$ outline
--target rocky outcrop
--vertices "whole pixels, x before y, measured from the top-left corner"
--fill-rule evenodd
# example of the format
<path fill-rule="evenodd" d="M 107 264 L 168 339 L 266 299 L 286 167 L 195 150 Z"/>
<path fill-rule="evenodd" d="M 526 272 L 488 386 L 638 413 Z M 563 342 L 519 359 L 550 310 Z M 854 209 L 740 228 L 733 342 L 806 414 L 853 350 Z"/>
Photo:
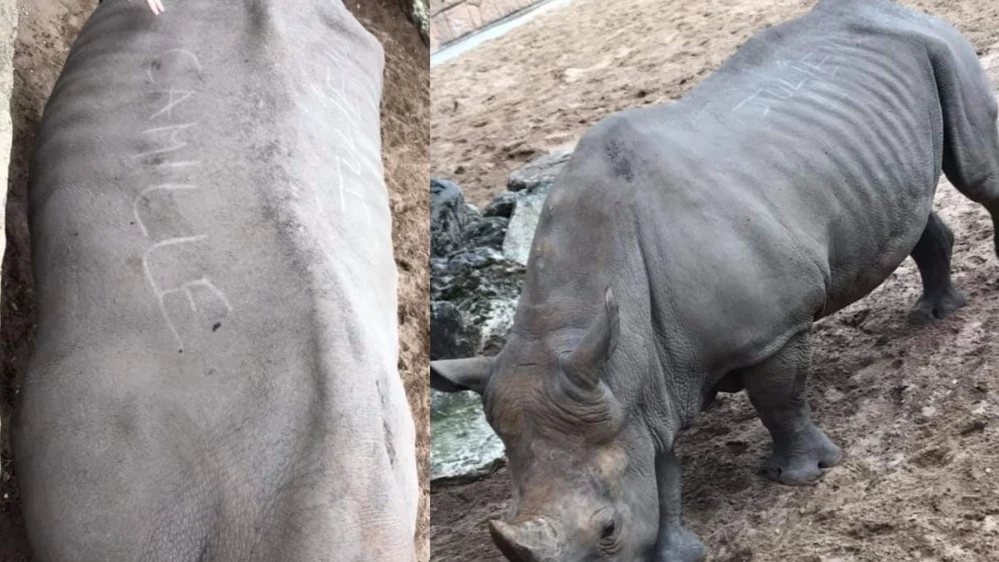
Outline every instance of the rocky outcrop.
<path fill-rule="evenodd" d="M 568 160 L 568 152 L 564 151 L 540 158 L 511 175 L 511 184 L 518 190 L 497 195 L 482 211 L 466 203 L 459 187 L 450 181 L 431 179 L 431 360 L 498 354 L 512 325 L 525 271 L 524 267 L 542 204 L 550 191 L 555 177 Z M 436 481 L 467 477 L 490 472 L 502 456 L 503 448 L 482 414 L 480 397 L 471 393 L 446 394 L 431 392 L 431 480 Z"/>
<path fill-rule="evenodd" d="M 508 182 L 509 195 L 515 198 L 514 207 L 503 246 L 503 254 L 509 259 L 526 266 L 530 247 L 544 201 L 550 192 L 558 175 L 568 162 L 572 154 L 572 150 L 560 150 L 541 157 L 510 174 Z"/>
<path fill-rule="evenodd" d="M 523 265 L 504 257 L 502 251 L 509 219 L 495 214 L 486 217 L 474 207 L 465 203 L 460 188 L 454 183 L 438 179 L 431 179 L 431 359 L 461 357 L 498 351 L 511 324 L 523 275 Z"/>
<path fill-rule="evenodd" d="M 432 257 L 444 257 L 459 249 L 462 244 L 462 239 L 469 212 L 462 193 L 456 184 L 448 181 L 432 178 L 430 184 L 430 244 Z"/>
<path fill-rule="evenodd" d="M 507 188 L 510 192 L 543 193 L 549 192 L 557 176 L 569 161 L 573 151 L 569 149 L 562 149 L 542 156 L 532 161 L 510 174 L 507 184 Z"/>
<path fill-rule="evenodd" d="M 510 219 L 516 206 L 517 197 L 515 193 L 506 192 L 495 196 L 483 210 L 483 215 L 487 217 L 492 216 L 504 217 Z"/>
<path fill-rule="evenodd" d="M 512 199 L 489 206 L 484 213 L 465 203 L 459 187 L 445 180 L 431 179 L 431 359 L 457 358 L 483 354 L 494 355 L 501 349 L 512 323 L 524 273 L 522 264 L 506 258 L 502 251 L 508 225 L 515 203 Z M 502 444 L 494 434 L 483 416 L 479 397 L 471 393 L 449 395 L 431 392 L 431 479 L 454 478 L 489 470 L 503 454 Z"/>
<path fill-rule="evenodd" d="M 526 265 L 533 237 L 547 192 L 530 194 L 526 193 L 517 198 L 516 209 L 510 220 L 506 235 L 503 244 L 503 256 L 522 265 Z"/>

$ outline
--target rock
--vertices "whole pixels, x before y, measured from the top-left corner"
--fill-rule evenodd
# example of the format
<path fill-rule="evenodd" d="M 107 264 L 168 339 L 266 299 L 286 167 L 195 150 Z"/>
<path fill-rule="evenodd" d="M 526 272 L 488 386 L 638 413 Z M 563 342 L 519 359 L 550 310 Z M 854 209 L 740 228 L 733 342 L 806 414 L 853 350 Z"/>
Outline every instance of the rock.
<path fill-rule="evenodd" d="M 505 258 L 495 246 L 502 241 L 503 226 L 508 220 L 502 217 L 484 217 L 471 223 L 465 233 L 465 248 L 445 257 L 431 257 L 431 359 L 457 358 L 478 355 L 494 355 L 500 351 L 511 327 L 524 276 L 523 265 Z M 430 472 L 431 481 L 468 477 L 489 473 L 503 456 L 504 446 L 485 420 L 479 395 L 469 392 L 447 394 L 431 391 L 431 449 Z"/>
<path fill-rule="evenodd" d="M 430 223 L 431 255 L 441 257 L 445 256 L 459 249 L 463 242 L 463 232 L 468 220 L 468 210 L 462 193 L 459 187 L 452 182 L 431 177 L 430 186 Z"/>
<path fill-rule="evenodd" d="M 431 391 L 431 441 L 430 470 L 431 482 L 462 477 L 473 477 L 491 472 L 504 454 L 504 446 L 486 421 L 479 396 L 471 392 L 465 392 L 448 395 Z"/>
<path fill-rule="evenodd" d="M 469 222 L 481 219 L 483 216 L 482 212 L 476 207 L 474 205 L 466 203 L 465 205 L 466 213 Z"/>
<path fill-rule="evenodd" d="M 557 175 L 572 153 L 566 150 L 543 156 L 511 174 L 509 184 L 511 192 L 496 196 L 481 213 L 473 206 L 466 205 L 458 185 L 441 180 L 432 180 L 431 215 L 431 356 L 433 360 L 497 354 L 502 348 L 512 324 L 523 281 L 527 259 L 540 212 Z M 448 395 L 432 391 L 431 396 L 431 480 L 460 478 L 492 471 L 503 454 L 503 446 L 482 415 L 480 396 L 467 392 Z"/>
<path fill-rule="evenodd" d="M 459 308 L 451 302 L 443 301 L 433 301 L 431 305 L 430 330 L 430 344 L 433 356 L 451 358 L 456 358 L 473 356 L 480 347 L 481 337 L 477 328 L 466 323 Z"/>
<path fill-rule="evenodd" d="M 509 219 L 497 216 L 484 217 L 467 225 L 464 235 L 466 247 L 479 247 L 490 248 L 498 251 L 502 251 L 505 237 L 508 227 Z"/>
<path fill-rule="evenodd" d="M 508 219 L 512 216 L 516 206 L 517 196 L 515 193 L 505 192 L 494 197 L 490 202 L 483 210 L 483 215 L 487 217 L 497 216 L 498 217 L 504 217 Z"/>
<path fill-rule="evenodd" d="M 516 209 L 508 225 L 502 246 L 503 256 L 522 265 L 526 265 L 530 252 L 530 248 L 544 202 L 547 197 L 550 187 L 540 192 L 527 195 L 519 195 L 517 202 Z"/>
<path fill-rule="evenodd" d="M 490 248 L 477 248 L 455 253 L 447 260 L 431 260 L 431 293 L 432 311 L 437 301 L 445 301 L 457 309 L 458 313 L 440 311 L 441 318 L 447 318 L 447 323 L 442 327 L 432 326 L 432 330 L 438 330 L 435 341 L 442 342 L 440 347 L 431 346 L 431 359 L 460 357 L 476 354 L 495 354 L 501 349 L 510 328 L 522 285 L 524 269 L 521 264 L 508 260 L 499 252 Z M 463 340 L 477 341 L 476 349 L 470 354 L 464 354 L 448 357 L 447 350 L 464 349 Z M 468 330 L 477 330 L 477 338 L 468 335 Z"/>
<path fill-rule="evenodd" d="M 567 163 L 572 153 L 572 150 L 560 150 L 541 157 L 510 174 L 507 187 L 516 194 L 515 207 L 508 226 L 503 246 L 503 254 L 509 259 L 526 266 L 530 251 L 530 247 L 544 201 L 554 185 L 554 180 Z"/>
<path fill-rule="evenodd" d="M 510 174 L 507 186 L 509 191 L 514 192 L 526 191 L 530 193 L 550 190 L 553 183 L 558 174 L 567 163 L 572 154 L 572 149 L 564 149 L 547 154 L 532 161 Z"/>
<path fill-rule="evenodd" d="M 398 0 L 401 7 L 407 17 L 416 27 L 424 43 L 429 45 L 429 9 L 428 0 Z"/>

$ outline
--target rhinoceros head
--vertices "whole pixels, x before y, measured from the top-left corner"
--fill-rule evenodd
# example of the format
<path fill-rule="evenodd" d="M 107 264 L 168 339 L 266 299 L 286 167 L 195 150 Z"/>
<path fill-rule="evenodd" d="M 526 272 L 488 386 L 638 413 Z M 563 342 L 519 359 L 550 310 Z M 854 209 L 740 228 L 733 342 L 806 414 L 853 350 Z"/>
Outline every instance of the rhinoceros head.
<path fill-rule="evenodd" d="M 607 290 L 605 304 L 573 348 L 560 351 L 539 351 L 547 346 L 522 345 L 511 340 L 497 357 L 434 361 L 431 367 L 432 387 L 445 392 L 472 390 L 482 394 L 486 419 L 504 442 L 513 484 L 512 519 L 490 522 L 490 531 L 495 543 L 509 560 L 520 562 L 610 560 L 648 560 L 655 545 L 659 516 L 653 443 L 644 423 L 630 423 L 634 413 L 625 410 L 605 382 L 609 356 L 615 351 L 618 329 L 618 311 L 611 291 Z"/>

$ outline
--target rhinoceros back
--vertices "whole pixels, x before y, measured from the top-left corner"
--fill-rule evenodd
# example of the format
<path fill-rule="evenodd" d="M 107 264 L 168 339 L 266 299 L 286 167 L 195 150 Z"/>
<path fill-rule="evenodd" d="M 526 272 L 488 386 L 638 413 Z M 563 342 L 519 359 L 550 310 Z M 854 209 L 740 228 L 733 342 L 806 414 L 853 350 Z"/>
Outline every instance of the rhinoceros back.
<path fill-rule="evenodd" d="M 28 211 L 38 304 L 38 336 L 24 390 L 15 437 L 30 537 L 40 559 L 57 560 L 300 560 L 411 559 L 416 487 L 412 421 L 397 372 L 395 277 L 388 202 L 380 160 L 379 118 L 382 48 L 338 2 L 181 1 L 156 18 L 140 2 L 103 2 L 80 33 L 44 113 L 32 166 Z"/>

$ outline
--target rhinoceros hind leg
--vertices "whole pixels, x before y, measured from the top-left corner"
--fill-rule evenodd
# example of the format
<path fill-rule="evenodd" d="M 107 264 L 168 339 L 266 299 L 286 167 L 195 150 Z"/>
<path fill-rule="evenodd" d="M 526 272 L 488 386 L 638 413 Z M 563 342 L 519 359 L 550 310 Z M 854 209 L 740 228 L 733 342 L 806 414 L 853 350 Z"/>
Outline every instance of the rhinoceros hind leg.
<path fill-rule="evenodd" d="M 908 316 L 913 323 L 923 324 L 944 318 L 959 308 L 967 304 L 967 299 L 963 293 L 954 287 L 951 277 L 951 259 L 954 237 L 952 232 L 936 213 L 931 213 L 926 226 L 911 254 L 920 272 L 924 289 L 923 294 Z"/>
<path fill-rule="evenodd" d="M 811 350 L 808 332 L 802 332 L 795 336 L 779 351 L 764 362 L 740 372 L 740 377 L 754 406 L 773 439 L 773 452 L 766 466 L 768 476 L 772 479 L 788 485 L 802 485 L 812 483 L 822 475 L 821 469 L 834 466 L 842 460 L 842 452 L 813 424 L 807 398 L 807 377 L 811 359 Z"/>

